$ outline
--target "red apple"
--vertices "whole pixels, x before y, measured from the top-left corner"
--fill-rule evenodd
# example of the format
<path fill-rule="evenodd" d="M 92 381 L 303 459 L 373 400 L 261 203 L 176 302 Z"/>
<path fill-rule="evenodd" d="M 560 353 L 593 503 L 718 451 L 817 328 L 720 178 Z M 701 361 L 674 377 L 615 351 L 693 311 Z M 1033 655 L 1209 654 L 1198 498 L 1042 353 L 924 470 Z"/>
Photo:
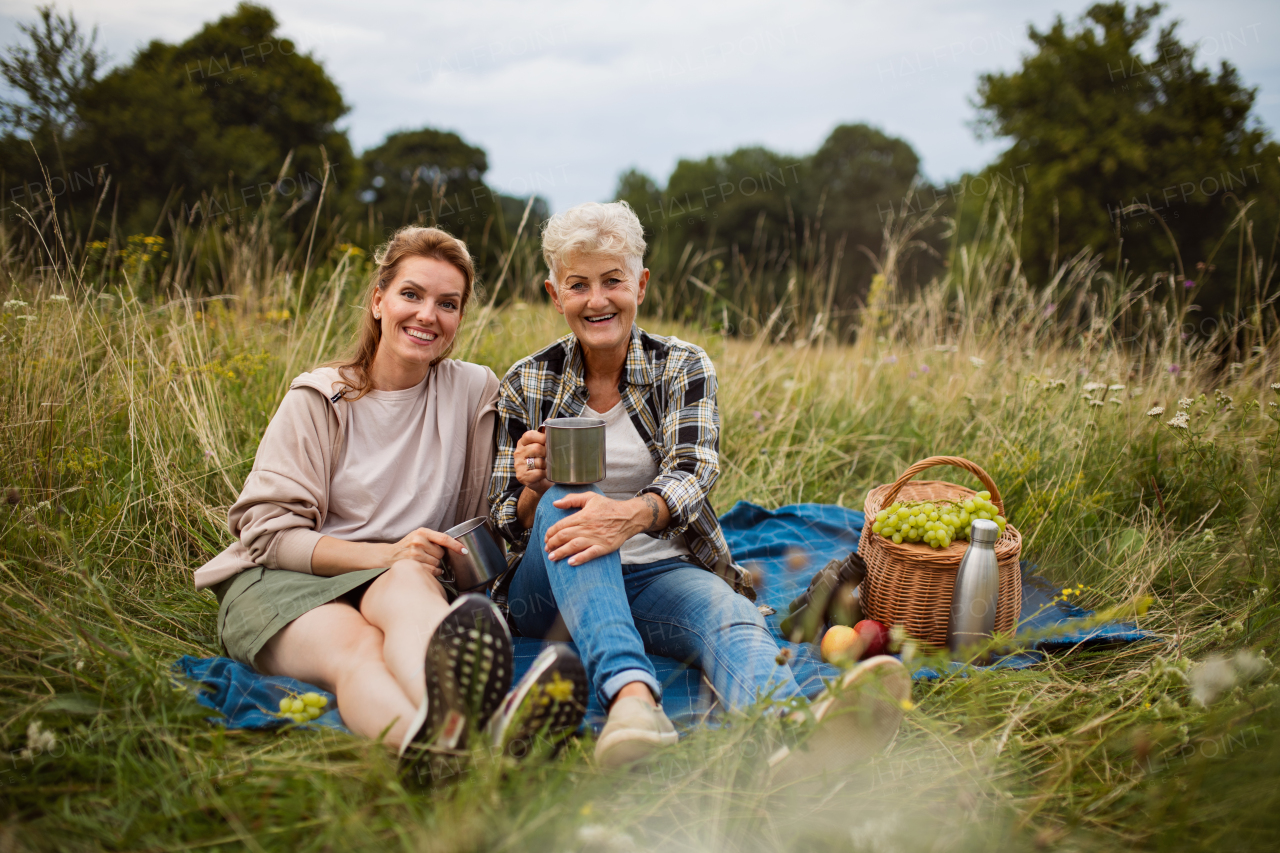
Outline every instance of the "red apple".
<path fill-rule="evenodd" d="M 860 659 L 866 658 L 886 653 L 889 641 L 889 632 L 886 626 L 874 620 L 865 619 L 854 625 L 854 631 L 866 642 Z"/>

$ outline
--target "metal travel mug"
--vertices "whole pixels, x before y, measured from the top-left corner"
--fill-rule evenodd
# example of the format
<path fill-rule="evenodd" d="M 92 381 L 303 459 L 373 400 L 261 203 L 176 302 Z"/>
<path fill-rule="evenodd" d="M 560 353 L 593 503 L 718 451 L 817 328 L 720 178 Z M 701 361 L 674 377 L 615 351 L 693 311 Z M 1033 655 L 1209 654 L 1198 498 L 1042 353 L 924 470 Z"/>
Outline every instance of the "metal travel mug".
<path fill-rule="evenodd" d="M 994 544 L 999 535 L 999 529 L 995 522 L 982 519 L 972 521 L 969 544 L 957 572 L 951 605 L 947 639 L 954 660 L 970 660 L 963 650 L 986 642 L 993 636 L 999 595 L 999 571 Z M 986 654 L 974 658 L 970 662 L 986 664 Z"/>
<path fill-rule="evenodd" d="M 550 418 L 542 424 L 546 439 L 547 467 L 546 478 L 556 484 L 589 484 L 599 482 L 605 478 L 606 465 L 605 448 L 605 421 L 599 418 L 581 417 Z"/>
<path fill-rule="evenodd" d="M 444 533 L 460 542 L 469 550 L 467 556 L 445 549 L 445 560 L 452 579 L 458 592 L 465 592 L 483 586 L 506 572 L 508 567 L 503 549 L 499 544 L 486 517 L 476 517 L 449 529 Z"/>

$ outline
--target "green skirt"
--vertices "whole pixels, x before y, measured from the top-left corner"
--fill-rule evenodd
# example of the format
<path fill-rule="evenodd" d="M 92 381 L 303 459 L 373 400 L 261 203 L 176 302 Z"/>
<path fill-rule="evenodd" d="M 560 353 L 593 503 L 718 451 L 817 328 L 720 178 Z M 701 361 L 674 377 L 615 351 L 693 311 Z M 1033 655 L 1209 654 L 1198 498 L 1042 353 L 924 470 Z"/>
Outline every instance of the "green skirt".
<path fill-rule="evenodd" d="M 381 568 L 350 572 L 331 577 L 320 576 L 287 570 L 253 567 L 211 587 L 219 601 L 218 638 L 230 658 L 253 667 L 256 656 L 270 639 L 293 620 L 323 604 L 342 599 L 356 607 L 367 585 L 387 570 Z"/>

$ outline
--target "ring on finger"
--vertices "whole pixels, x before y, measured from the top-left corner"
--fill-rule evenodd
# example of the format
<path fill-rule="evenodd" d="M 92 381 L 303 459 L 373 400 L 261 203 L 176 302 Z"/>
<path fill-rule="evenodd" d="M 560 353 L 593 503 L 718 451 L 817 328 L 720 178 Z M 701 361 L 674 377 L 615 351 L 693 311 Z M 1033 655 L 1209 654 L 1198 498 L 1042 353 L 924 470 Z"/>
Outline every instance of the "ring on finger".
<path fill-rule="evenodd" d="M 538 466 L 538 461 L 536 457 L 526 457 L 526 466 L 527 470 L 535 470 Z"/>

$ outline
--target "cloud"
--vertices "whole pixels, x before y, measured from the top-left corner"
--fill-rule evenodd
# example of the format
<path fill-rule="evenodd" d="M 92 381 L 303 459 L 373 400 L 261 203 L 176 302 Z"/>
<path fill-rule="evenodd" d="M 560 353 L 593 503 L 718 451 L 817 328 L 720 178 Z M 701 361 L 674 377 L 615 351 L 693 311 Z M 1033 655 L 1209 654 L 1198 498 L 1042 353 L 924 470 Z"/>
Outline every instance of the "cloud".
<path fill-rule="evenodd" d="M 635 165 L 663 181 L 680 157 L 700 158 L 754 143 L 797 154 L 812 152 L 839 123 L 867 122 L 906 139 L 920 152 L 926 174 L 938 181 L 984 165 L 1004 146 L 974 138 L 970 101 L 980 72 L 1016 69 L 1021 54 L 1030 50 L 1026 24 L 1046 28 L 1058 11 L 1073 21 L 1087 6 L 990 0 L 968 3 L 920 2 L 893 4 L 817 0 L 696 3 L 680 0 L 606 4 L 576 0 L 548 4 L 491 0 L 429 5 L 410 0 L 277 0 L 270 3 L 288 37 L 323 61 L 353 108 L 344 121 L 358 150 L 377 144 L 389 131 L 429 126 L 453 130 L 489 152 L 490 182 L 507 192 L 538 184 L 556 208 L 611 195 L 618 173 Z M 115 59 L 122 60 L 151 38 L 181 40 L 207 21 L 234 10 L 234 0 L 202 4 L 133 0 L 72 0 L 70 7 L 84 23 L 98 23 Z M 1273 3 L 1249 2 L 1225 10 L 1222 3 L 1183 1 L 1170 11 L 1185 20 L 1183 39 L 1217 38 L 1258 21 L 1261 36 L 1223 56 L 1241 67 L 1249 84 L 1262 84 L 1262 117 L 1274 126 L 1280 115 L 1280 101 L 1269 93 L 1280 77 L 1265 48 L 1280 20 Z M 30 5 L 5 2 L 0 40 L 16 40 L 15 20 L 34 17 Z"/>

